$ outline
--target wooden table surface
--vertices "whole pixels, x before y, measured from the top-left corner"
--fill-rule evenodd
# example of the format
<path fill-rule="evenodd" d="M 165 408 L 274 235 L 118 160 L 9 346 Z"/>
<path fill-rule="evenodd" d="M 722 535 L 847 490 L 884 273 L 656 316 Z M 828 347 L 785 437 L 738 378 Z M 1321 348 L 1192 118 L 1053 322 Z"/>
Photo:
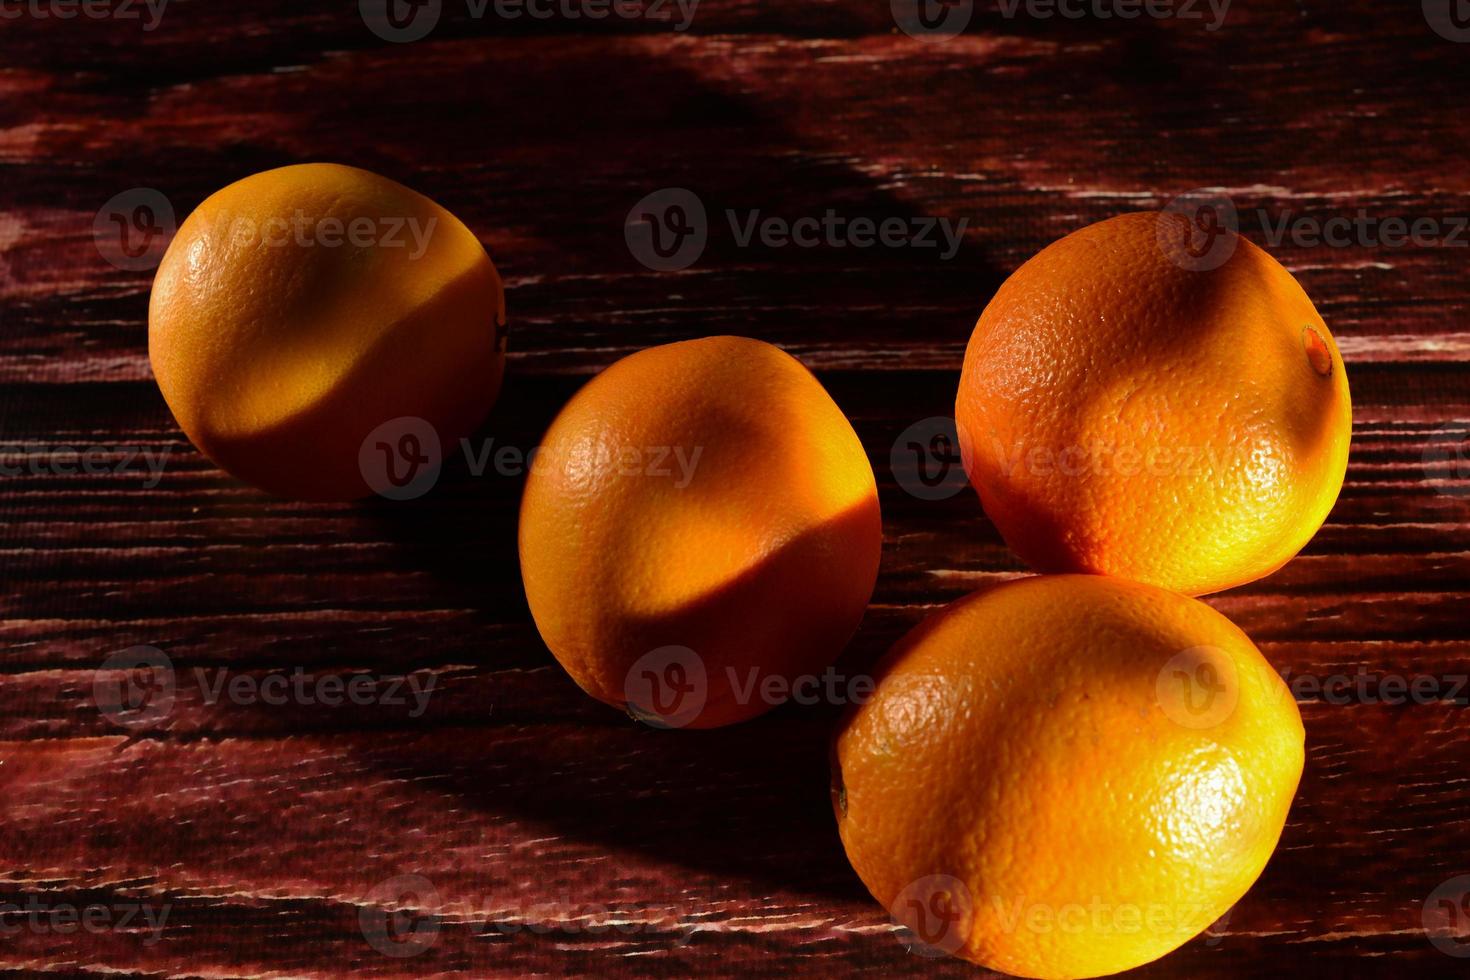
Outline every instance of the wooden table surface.
<path fill-rule="evenodd" d="M 0 5 L 0 651 L 0 972 L 193 976 L 765 974 L 984 975 L 977 967 L 913 955 L 845 862 L 828 802 L 826 740 L 837 708 L 787 706 L 738 728 L 701 733 L 652 731 L 580 694 L 537 638 L 520 586 L 513 533 L 521 477 L 454 464 L 416 501 L 323 505 L 274 500 L 216 471 L 182 437 L 151 378 L 146 351 L 147 296 L 167 214 L 138 262 L 117 251 L 139 200 L 166 201 L 179 220 L 217 187 L 269 166 L 331 159 L 402 179 L 453 210 L 483 239 L 506 280 L 511 334 L 507 385 L 482 438 L 526 450 L 585 378 L 629 351 L 671 340 L 731 332 L 778 342 L 818 372 L 870 450 L 886 524 L 883 566 L 869 615 L 841 666 L 854 674 L 925 613 L 975 587 L 1023 574 L 968 490 L 933 500 L 916 497 L 899 433 L 950 413 L 962 350 L 976 316 L 1003 277 L 1047 242 L 1092 221 L 1208 187 L 1234 201 L 1242 230 L 1295 272 L 1334 331 L 1348 364 L 1356 425 L 1347 482 L 1328 522 L 1301 556 L 1270 578 L 1211 598 L 1297 686 L 1309 742 L 1306 772 L 1278 852 L 1227 920 L 1140 976 L 1463 976 L 1470 971 L 1470 649 L 1470 380 L 1468 44 L 1446 1 L 1238 0 L 1214 29 L 1203 3 L 1170 18 L 1040 17 L 1046 8 L 957 1 L 936 13 L 971 19 L 958 37 L 903 32 L 882 0 L 703 0 L 686 29 L 648 17 L 512 19 L 449 0 L 426 38 L 399 42 L 354 4 L 171 2 L 156 23 L 140 4 L 62 19 L 48 0 Z M 967 220 L 960 248 L 741 245 L 725 215 L 819 216 Z M 648 269 L 624 238 L 634 204 L 668 187 L 692 190 L 708 213 L 708 246 L 686 269 Z M 124 723 L 98 699 L 140 644 L 168 657 L 173 703 Z M 365 676 L 374 704 L 249 703 L 210 685 Z M 1419 245 L 1383 241 L 1390 219 L 1430 222 Z M 1347 240 L 1313 243 L 1311 228 L 1362 215 Z M 434 689 L 419 711 L 403 678 Z"/>

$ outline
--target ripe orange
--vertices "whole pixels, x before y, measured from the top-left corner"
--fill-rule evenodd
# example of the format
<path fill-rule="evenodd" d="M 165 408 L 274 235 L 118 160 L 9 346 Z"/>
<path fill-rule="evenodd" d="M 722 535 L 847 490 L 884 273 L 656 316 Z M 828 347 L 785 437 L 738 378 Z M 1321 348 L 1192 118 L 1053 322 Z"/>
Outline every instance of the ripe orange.
<path fill-rule="evenodd" d="M 1305 733 L 1291 692 L 1247 637 L 1226 618 L 1197 600 L 1139 583 L 1097 576 L 1068 575 L 1025 579 L 961 599 L 918 625 L 880 663 L 874 695 L 847 716 L 834 742 L 834 806 L 847 856 L 867 887 L 924 945 L 1012 975 L 1040 978 L 1094 977 L 1140 966 L 1166 954 L 1212 924 L 1250 888 L 1276 846 L 1302 771 Z"/>
<path fill-rule="evenodd" d="M 1190 229 L 1183 214 L 1135 213 L 1097 223 L 1058 240 L 1025 263 L 1004 283 L 980 317 L 966 351 L 955 410 L 963 460 L 988 514 L 1012 549 L 1039 571 L 1108 573 L 1199 595 L 1264 577 L 1291 559 L 1321 526 L 1335 501 L 1345 473 L 1352 422 L 1349 392 L 1342 359 L 1323 320 L 1293 276 L 1257 246 L 1231 233 L 1215 246 L 1233 250 L 1217 268 L 1199 268 L 1184 249 Z"/>
<path fill-rule="evenodd" d="M 202 452 L 240 478 L 279 495 L 311 499 L 352 499 L 373 490 L 360 462 L 364 441 L 380 427 L 406 417 L 426 421 L 445 445 L 472 432 L 496 400 L 503 369 L 504 298 L 500 278 L 480 242 L 459 220 L 429 199 L 393 181 L 362 170 L 330 164 L 307 164 L 254 174 L 211 195 L 183 224 L 160 265 L 151 296 L 149 346 L 154 375 L 180 426 Z"/>
<path fill-rule="evenodd" d="M 863 447 L 845 417 L 812 374 L 794 358 L 768 343 L 737 337 L 714 337 L 650 348 L 618 361 L 581 389 L 555 419 L 532 465 L 522 504 L 519 534 L 522 574 L 531 611 L 545 643 L 577 683 L 592 696 L 660 726 L 712 727 L 751 718 L 782 700 L 799 679 L 812 677 L 831 664 L 857 627 L 872 591 L 882 546 L 875 479 Z"/>

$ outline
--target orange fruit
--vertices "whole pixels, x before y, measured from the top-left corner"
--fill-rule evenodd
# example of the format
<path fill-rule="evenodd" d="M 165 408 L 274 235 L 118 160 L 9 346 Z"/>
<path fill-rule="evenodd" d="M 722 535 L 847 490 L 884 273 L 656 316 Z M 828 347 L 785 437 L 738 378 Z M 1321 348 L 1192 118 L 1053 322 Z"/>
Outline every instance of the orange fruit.
<path fill-rule="evenodd" d="M 581 389 L 556 417 L 531 465 L 520 514 L 519 540 L 522 574 L 530 609 L 543 640 L 577 684 L 594 697 L 662 727 L 713 727 L 749 718 L 781 702 L 831 664 L 854 631 L 872 594 L 881 550 L 881 528 L 875 479 L 863 447 L 843 414 L 811 372 L 775 346 L 751 339 L 723 336 L 657 346 L 620 359 Z"/>
<path fill-rule="evenodd" d="M 409 428 L 426 424 L 445 446 L 470 433 L 485 418 L 498 393 L 504 364 L 504 297 L 499 275 L 478 239 L 453 215 L 416 191 L 364 170 L 331 164 L 307 164 L 266 171 L 233 183 L 209 197 L 184 222 L 162 260 L 153 286 L 149 319 L 149 354 L 161 391 L 182 429 L 202 452 L 237 477 L 276 494 L 304 499 L 352 499 L 376 490 L 364 470 L 374 447 L 364 443 L 376 430 L 389 446 L 399 419 Z"/>
<path fill-rule="evenodd" d="M 1292 275 L 1256 245 L 1227 231 L 1215 247 L 1229 252 L 1222 265 L 1203 269 L 1187 249 L 1190 221 L 1178 213 L 1134 213 L 1099 222 L 1060 239 L 1026 262 L 1003 284 L 980 317 L 967 348 L 956 404 L 962 460 L 989 516 L 1014 552 L 1039 571 L 1114 574 L 1198 596 L 1265 577 L 1291 559 L 1320 527 L 1336 500 L 1345 473 L 1351 430 L 1351 405 L 1343 361 L 1324 322 Z"/>
<path fill-rule="evenodd" d="M 1027 578 L 958 600 L 924 621 L 895 646 L 879 665 L 874 694 L 847 715 L 834 742 L 834 807 L 847 857 L 869 890 L 920 942 L 920 951 L 950 953 L 1010 975 L 1039 978 L 1095 977 L 1143 965 L 1180 946 L 1229 910 L 1259 876 L 1278 841 L 1304 764 L 1304 732 L 1294 700 L 1280 677 L 1238 627 L 1199 601 L 1140 583 L 1094 575 Z"/>

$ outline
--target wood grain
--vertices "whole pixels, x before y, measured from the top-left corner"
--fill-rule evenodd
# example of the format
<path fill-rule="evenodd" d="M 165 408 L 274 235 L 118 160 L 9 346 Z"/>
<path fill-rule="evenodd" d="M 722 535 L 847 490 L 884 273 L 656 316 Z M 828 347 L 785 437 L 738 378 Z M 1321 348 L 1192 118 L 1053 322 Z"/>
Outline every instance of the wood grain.
<path fill-rule="evenodd" d="M 1207 186 L 1232 197 L 1246 233 L 1293 269 L 1333 329 L 1349 366 L 1356 428 L 1347 484 L 1327 524 L 1300 557 L 1274 576 L 1209 600 L 1250 633 L 1288 680 L 1431 678 L 1443 698 L 1404 704 L 1297 688 L 1308 730 L 1308 769 L 1280 848 L 1262 879 L 1224 922 L 1141 976 L 1453 976 L 1464 967 L 1427 938 L 1423 904 L 1440 883 L 1468 873 L 1470 715 L 1455 679 L 1470 672 L 1470 471 L 1454 463 L 1470 420 L 1470 290 L 1463 248 L 1271 244 L 1271 225 L 1353 215 L 1452 222 L 1470 214 L 1469 134 L 1457 117 L 1470 50 L 1430 31 L 1417 3 L 1239 2 L 1217 32 L 1185 21 L 1005 18 L 988 2 L 958 39 L 926 44 L 897 31 L 886 4 L 838 0 L 792 5 L 703 0 L 688 32 L 649 22 L 475 20 L 453 1 L 428 40 L 392 45 L 372 35 L 351 3 L 325 7 L 264 0 L 247 6 L 174 2 L 152 32 L 119 20 L 5 19 L 0 93 L 0 904 L 168 909 L 165 926 L 0 933 L 0 972 L 169 976 L 501 975 L 979 975 L 973 967 L 914 956 L 844 862 L 828 803 L 825 742 L 836 707 L 790 705 L 729 732 L 653 732 L 582 696 L 549 657 L 529 620 L 515 562 L 516 473 L 475 474 L 459 459 L 421 501 L 317 505 L 274 500 L 235 483 L 192 451 L 151 382 L 145 342 L 149 273 L 104 262 L 92 235 L 99 208 L 128 188 L 157 188 L 181 218 L 214 189 L 264 167 L 323 158 L 377 169 L 436 197 L 481 236 L 507 280 L 512 354 L 505 394 L 477 438 L 528 450 L 584 378 L 627 352 L 655 343 L 728 331 L 778 342 L 812 366 L 853 421 L 878 474 L 885 522 L 883 570 L 866 623 L 839 666 L 853 676 L 931 609 L 985 583 L 1024 574 L 967 490 L 937 502 L 911 497 L 891 470 L 895 440 L 914 421 L 949 415 L 960 357 L 974 319 L 1004 275 L 1047 242 L 1086 223 Z M 741 247 L 725 215 L 822 216 L 966 220 L 959 250 Z M 711 215 L 709 247 L 683 272 L 647 270 L 624 243 L 624 218 L 641 197 L 669 186 L 693 189 Z M 244 704 L 209 696 L 209 683 L 290 674 L 434 685 L 428 704 Z M 94 685 L 105 658 L 142 643 L 166 652 L 177 676 L 171 713 L 124 730 L 98 710 Z M 422 875 L 433 890 L 401 899 L 434 941 L 415 957 L 384 956 L 363 934 L 400 900 L 383 883 Z"/>

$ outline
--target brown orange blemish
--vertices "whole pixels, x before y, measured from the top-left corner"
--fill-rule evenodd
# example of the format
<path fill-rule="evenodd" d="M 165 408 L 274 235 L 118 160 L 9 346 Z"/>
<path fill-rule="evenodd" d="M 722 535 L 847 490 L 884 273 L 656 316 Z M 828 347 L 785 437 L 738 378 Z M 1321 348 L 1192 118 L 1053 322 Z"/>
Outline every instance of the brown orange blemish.
<path fill-rule="evenodd" d="M 1332 370 L 1332 356 L 1330 348 L 1321 334 L 1313 327 L 1309 325 L 1303 328 L 1302 339 L 1308 362 L 1314 371 L 1321 377 L 1330 377 Z"/>

